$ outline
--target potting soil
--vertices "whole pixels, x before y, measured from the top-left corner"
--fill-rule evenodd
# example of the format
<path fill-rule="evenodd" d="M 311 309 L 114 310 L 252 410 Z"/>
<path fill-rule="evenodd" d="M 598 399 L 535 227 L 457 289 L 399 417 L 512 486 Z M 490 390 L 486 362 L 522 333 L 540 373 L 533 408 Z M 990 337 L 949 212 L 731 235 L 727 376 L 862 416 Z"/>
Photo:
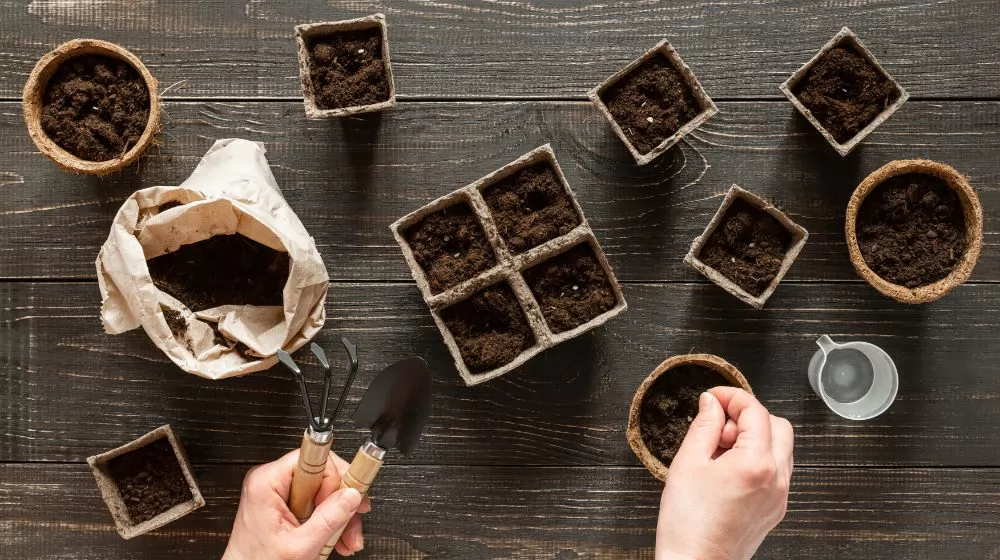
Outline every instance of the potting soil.
<path fill-rule="evenodd" d="M 873 189 L 861 205 L 856 221 L 856 235 L 864 262 L 879 276 L 892 283 L 910 288 L 927 285 L 947 277 L 959 262 L 966 250 L 965 219 L 959 195 L 943 181 L 935 176 L 918 173 L 911 173 L 890 178 Z"/>
<path fill-rule="evenodd" d="M 523 169 L 484 190 L 483 194 L 501 236 L 513 254 L 520 253 L 567 233 L 580 224 L 580 220 L 569 194 L 561 183 L 553 166 L 548 162 L 540 162 Z"/>
<path fill-rule="evenodd" d="M 703 263 L 717 271 L 753 296 L 760 296 L 775 278 L 781 267 L 792 238 L 791 233 L 773 216 L 738 197 L 729 207 L 717 227 L 711 234 L 697 256 Z"/>
<path fill-rule="evenodd" d="M 145 446 L 112 459 L 105 466 L 106 471 L 115 482 L 125 506 L 131 523 L 135 525 L 151 519 L 174 506 L 192 499 L 192 494 L 168 439 L 164 437 Z"/>
<path fill-rule="evenodd" d="M 496 265 L 496 257 L 477 218 L 468 203 L 460 203 L 431 214 L 407 230 L 404 234 L 416 260 L 424 272 L 433 293 L 440 293 Z"/>
<path fill-rule="evenodd" d="M 42 99 L 41 125 L 44 131 L 56 144 L 81 159 L 91 161 L 105 161 L 122 157 L 135 146 L 145 130 L 149 118 L 150 104 L 149 91 L 139 72 L 125 61 L 107 56 L 91 54 L 75 57 L 63 62 L 46 84 Z"/>
<path fill-rule="evenodd" d="M 645 394 L 641 403 L 639 428 L 643 442 L 651 453 L 669 467 L 688 431 L 693 418 L 698 415 L 698 402 L 701 394 L 712 387 L 732 385 L 721 374 L 704 366 L 689 364 L 676 367 L 664 373 L 654 381 Z"/>
<path fill-rule="evenodd" d="M 640 153 L 647 154 L 699 114 L 700 107 L 690 87 L 681 72 L 673 66 L 666 56 L 658 54 L 636 68 L 605 91 L 600 97 L 617 123 Z"/>
<path fill-rule="evenodd" d="M 360 30 L 339 32 L 314 40 L 309 46 L 310 58 L 310 73 L 317 107 L 321 109 L 332 109 L 372 104 L 388 100 L 390 96 L 390 84 L 382 53 L 382 37 L 380 27 Z"/>
<path fill-rule="evenodd" d="M 148 260 L 147 264 L 152 280 L 156 287 L 177 299 L 193 312 L 225 305 L 283 306 L 283 290 L 289 274 L 290 259 L 287 253 L 274 250 L 239 234 L 215 236 L 203 241 L 181 246 L 177 251 Z"/>
<path fill-rule="evenodd" d="M 160 308 L 170 329 L 174 336 L 182 340 L 186 339 L 187 324 L 182 313 L 162 305 L 161 304 Z"/>
<path fill-rule="evenodd" d="M 571 330 L 612 309 L 616 303 L 616 296 L 609 283 L 603 268 L 589 245 L 583 244 L 525 271 L 524 277 L 539 305 L 548 326 L 555 333 Z"/>
<path fill-rule="evenodd" d="M 815 63 L 792 90 L 800 101 L 838 142 L 843 143 L 852 138 L 899 98 L 900 92 L 886 75 L 864 57 L 852 49 L 844 47 L 837 47 L 832 49 Z"/>
<path fill-rule="evenodd" d="M 535 344 L 535 338 L 516 296 L 505 282 L 484 289 L 466 300 L 441 311 L 441 317 L 457 344 L 464 362 L 471 372 L 480 373 L 495 369 L 512 361 L 525 350 Z"/>

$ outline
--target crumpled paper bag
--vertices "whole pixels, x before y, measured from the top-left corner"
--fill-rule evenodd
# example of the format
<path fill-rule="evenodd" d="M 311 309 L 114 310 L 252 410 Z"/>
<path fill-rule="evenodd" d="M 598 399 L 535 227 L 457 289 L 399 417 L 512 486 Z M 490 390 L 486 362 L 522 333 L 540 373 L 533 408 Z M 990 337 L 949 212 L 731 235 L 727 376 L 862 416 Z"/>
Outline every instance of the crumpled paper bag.
<path fill-rule="evenodd" d="M 210 148 L 189 178 L 178 187 L 159 186 L 136 191 L 120 208 L 96 262 L 102 301 L 101 317 L 106 333 L 117 334 L 142 326 L 155 345 L 185 371 L 211 379 L 223 379 L 266 369 L 276 364 L 276 350 L 294 351 L 316 335 L 324 324 L 328 274 L 314 241 L 283 198 L 268 165 L 262 144 L 239 139 L 222 139 Z M 222 306 L 194 313 L 153 284 L 145 261 L 217 235 L 239 233 L 270 248 L 290 253 L 290 274 L 283 290 L 283 306 Z M 164 308 L 181 313 L 187 324 L 187 332 L 176 337 L 166 322 Z M 220 343 L 213 326 L 228 340 L 226 345 Z"/>

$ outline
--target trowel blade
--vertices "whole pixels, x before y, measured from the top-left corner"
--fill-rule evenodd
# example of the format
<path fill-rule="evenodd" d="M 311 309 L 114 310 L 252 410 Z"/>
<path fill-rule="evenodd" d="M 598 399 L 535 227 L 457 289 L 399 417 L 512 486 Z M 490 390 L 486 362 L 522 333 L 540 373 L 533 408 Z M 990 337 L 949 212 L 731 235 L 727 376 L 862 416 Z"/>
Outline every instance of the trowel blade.
<path fill-rule="evenodd" d="M 431 374 L 425 361 L 418 357 L 411 357 L 397 362 L 389 366 L 375 377 L 358 406 L 353 417 L 356 422 L 371 429 L 373 438 L 379 446 L 387 449 L 395 447 L 405 454 L 409 452 L 418 441 L 430 412 L 431 402 Z"/>

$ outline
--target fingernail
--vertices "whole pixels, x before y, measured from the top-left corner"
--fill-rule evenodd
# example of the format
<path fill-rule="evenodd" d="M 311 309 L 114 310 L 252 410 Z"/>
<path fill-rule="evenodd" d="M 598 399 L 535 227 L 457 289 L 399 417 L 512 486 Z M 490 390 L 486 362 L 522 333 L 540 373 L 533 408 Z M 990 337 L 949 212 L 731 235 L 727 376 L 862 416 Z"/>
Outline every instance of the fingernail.
<path fill-rule="evenodd" d="M 706 391 L 701 394 L 699 400 L 699 412 L 705 411 L 711 404 L 714 397 L 712 394 Z"/>

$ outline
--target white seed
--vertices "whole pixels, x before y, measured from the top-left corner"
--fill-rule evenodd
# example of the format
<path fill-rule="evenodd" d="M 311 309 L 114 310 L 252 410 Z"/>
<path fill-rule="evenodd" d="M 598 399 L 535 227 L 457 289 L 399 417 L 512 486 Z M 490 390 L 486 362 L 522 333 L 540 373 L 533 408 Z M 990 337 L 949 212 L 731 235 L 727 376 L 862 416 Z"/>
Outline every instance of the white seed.
<path fill-rule="evenodd" d="M 460 253 L 455 253 L 453 256 L 456 258 L 458 258 L 460 255 Z"/>
<path fill-rule="evenodd" d="M 575 292 L 576 291 L 580 288 L 576 285 L 572 286 L 572 288 Z"/>
<path fill-rule="evenodd" d="M 691 416 L 687 416 L 687 420 L 689 423 L 693 422 L 693 418 Z"/>
<path fill-rule="evenodd" d="M 445 236 L 443 239 L 444 242 L 448 242 L 450 241 L 450 237 L 449 236 Z"/>
<path fill-rule="evenodd" d="M 644 101 L 641 106 L 641 107 L 645 107 L 647 103 L 647 102 Z"/>
<path fill-rule="evenodd" d="M 362 54 L 366 51 L 363 49 L 359 49 L 358 53 L 361 54 Z"/>
<path fill-rule="evenodd" d="M 655 120 L 651 117 L 647 117 L 647 121 L 650 123 L 653 123 L 654 121 Z"/>
<path fill-rule="evenodd" d="M 752 243 L 752 241 L 749 245 L 750 248 L 754 248 L 755 247 L 755 243 Z"/>
<path fill-rule="evenodd" d="M 731 257 L 731 262 L 734 263 L 735 263 L 735 257 Z"/>

